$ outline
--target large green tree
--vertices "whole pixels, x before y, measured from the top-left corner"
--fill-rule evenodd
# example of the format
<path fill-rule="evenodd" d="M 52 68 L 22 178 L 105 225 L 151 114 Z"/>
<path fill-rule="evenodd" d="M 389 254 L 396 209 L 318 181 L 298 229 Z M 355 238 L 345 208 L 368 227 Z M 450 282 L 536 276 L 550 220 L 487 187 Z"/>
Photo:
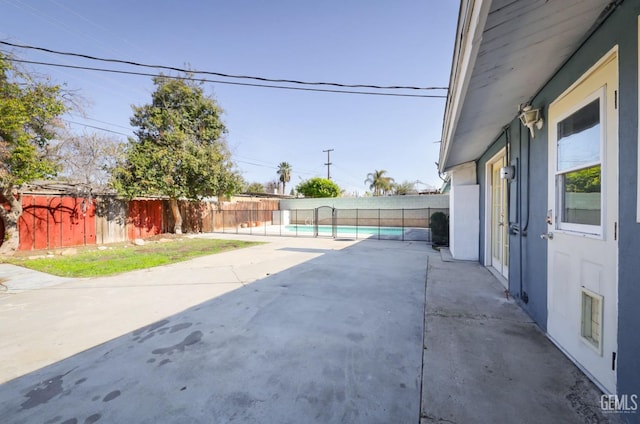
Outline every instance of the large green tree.
<path fill-rule="evenodd" d="M 287 181 L 288 183 L 291 179 L 291 175 L 292 169 L 290 164 L 286 162 L 281 162 L 278 167 L 278 169 L 277 173 L 279 177 L 279 180 L 282 184 L 282 194 L 284 195 L 286 193 L 285 189 Z"/>
<path fill-rule="evenodd" d="M 368 174 L 365 183 L 370 185 L 369 186 L 375 196 L 383 195 L 392 190 L 394 179 L 385 175 L 388 171 L 384 170 L 376 170 L 372 173 Z"/>
<path fill-rule="evenodd" d="M 0 207 L 0 217 L 4 226 L 5 238 L 0 249 L 0 253 L 5 254 L 12 253 L 17 249 L 19 241 L 17 223 L 23 211 L 19 188 L 22 184 L 35 180 L 50 177 L 56 174 L 57 165 L 49 153 L 49 143 L 55 136 L 56 128 L 60 126 L 59 117 L 66 111 L 67 107 L 60 87 L 44 81 L 38 81 L 31 75 L 16 68 L 9 57 L 0 52 L 0 192 L 10 208 Z"/>
<path fill-rule="evenodd" d="M 341 194 L 341 189 L 337 184 L 330 180 L 325 178 L 316 177 L 303 181 L 297 185 L 296 189 L 298 192 L 306 197 L 314 198 L 337 197 Z"/>
<path fill-rule="evenodd" d="M 213 97 L 205 94 L 202 85 L 193 80 L 191 74 L 178 78 L 159 76 L 153 79 L 155 87 L 150 104 L 133 107 L 132 126 L 136 127 L 135 138 L 130 138 L 125 154 L 125 160 L 113 171 L 114 185 L 121 193 L 130 197 L 141 195 L 158 195 L 168 197 L 175 222 L 174 231 L 181 234 L 182 219 L 178 206 L 178 199 L 184 198 L 194 200 L 213 195 L 227 195 L 237 192 L 241 187 L 241 179 L 234 166 L 226 142 L 223 137 L 227 130 L 221 118 L 222 110 Z"/>

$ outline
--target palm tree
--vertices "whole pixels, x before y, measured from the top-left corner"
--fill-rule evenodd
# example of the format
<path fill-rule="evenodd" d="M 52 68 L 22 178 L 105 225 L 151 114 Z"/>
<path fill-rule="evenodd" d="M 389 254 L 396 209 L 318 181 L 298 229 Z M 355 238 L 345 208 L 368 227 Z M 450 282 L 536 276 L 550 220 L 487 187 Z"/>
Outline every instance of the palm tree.
<path fill-rule="evenodd" d="M 394 179 L 390 177 L 384 175 L 388 172 L 385 170 L 376 170 L 372 173 L 369 173 L 365 182 L 366 184 L 370 184 L 369 187 L 373 192 L 374 196 L 379 196 L 391 190 Z"/>
<path fill-rule="evenodd" d="M 285 192 L 286 183 L 290 181 L 291 177 L 291 171 L 292 173 L 291 165 L 286 162 L 283 162 L 279 164 L 277 173 L 279 176 L 279 181 L 282 182 L 282 194 L 286 193 Z"/>

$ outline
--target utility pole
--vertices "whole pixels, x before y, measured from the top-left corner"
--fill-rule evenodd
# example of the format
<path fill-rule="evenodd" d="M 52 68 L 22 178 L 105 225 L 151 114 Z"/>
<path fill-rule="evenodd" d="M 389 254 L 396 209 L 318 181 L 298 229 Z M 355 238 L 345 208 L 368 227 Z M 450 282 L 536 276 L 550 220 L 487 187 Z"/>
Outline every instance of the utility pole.
<path fill-rule="evenodd" d="M 330 171 L 330 165 L 332 164 L 330 160 L 330 152 L 334 151 L 334 149 L 327 149 L 329 150 L 324 150 L 322 151 L 327 153 L 327 163 L 323 164 L 327 166 L 327 179 L 331 180 Z"/>

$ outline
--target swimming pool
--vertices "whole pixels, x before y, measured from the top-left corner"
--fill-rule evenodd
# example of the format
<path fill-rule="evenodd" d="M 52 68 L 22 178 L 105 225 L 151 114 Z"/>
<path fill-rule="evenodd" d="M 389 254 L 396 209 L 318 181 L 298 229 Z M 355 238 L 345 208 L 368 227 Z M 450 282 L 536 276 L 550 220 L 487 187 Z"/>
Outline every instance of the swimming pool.
<path fill-rule="evenodd" d="M 318 234 L 314 233 L 314 225 L 294 224 L 288 225 L 263 225 L 255 227 L 243 227 L 223 228 L 221 232 L 241 234 L 240 233 L 253 235 L 303 237 L 312 237 L 316 236 L 354 239 L 368 239 L 366 238 L 385 240 L 416 241 L 422 241 L 427 242 L 431 241 L 430 229 L 422 227 L 388 227 L 366 226 L 357 226 L 337 225 L 335 235 L 333 234 L 331 225 L 318 225 Z"/>

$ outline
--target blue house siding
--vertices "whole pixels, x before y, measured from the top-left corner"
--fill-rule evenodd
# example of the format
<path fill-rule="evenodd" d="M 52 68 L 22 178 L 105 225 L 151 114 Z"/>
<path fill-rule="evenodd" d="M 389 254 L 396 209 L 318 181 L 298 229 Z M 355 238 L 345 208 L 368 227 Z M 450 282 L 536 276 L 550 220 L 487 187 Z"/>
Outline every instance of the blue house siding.
<path fill-rule="evenodd" d="M 640 232 L 640 225 L 636 221 L 637 204 L 638 162 L 638 34 L 637 20 L 640 13 L 640 1 L 626 1 L 607 24 L 607 29 L 612 32 L 613 38 L 620 46 L 619 139 L 620 137 L 619 168 L 620 201 L 619 206 L 619 269 L 618 306 L 619 311 L 618 330 L 618 392 L 622 394 L 640 394 Z"/>
<path fill-rule="evenodd" d="M 638 16 L 640 12 L 640 0 L 627 0 L 596 30 L 533 99 L 533 106 L 542 108 L 544 117 L 548 117 L 548 106 L 603 56 L 617 45 L 619 61 L 619 203 L 618 324 L 617 380 L 618 394 L 640 394 L 640 224 L 636 223 L 638 168 Z M 543 129 L 535 132 L 535 139 L 530 139 L 527 129 L 521 129 L 516 118 L 510 124 L 511 132 L 510 155 L 511 163 L 517 162 L 517 179 L 511 183 L 510 224 L 514 230 L 510 236 L 510 263 L 509 290 L 542 329 L 547 329 L 547 242 L 538 237 L 548 229 L 545 220 L 547 212 L 548 127 L 546 121 Z M 480 223 L 484 222 L 485 164 L 499 149 L 499 138 L 478 161 L 478 180 L 481 185 Z M 483 258 L 485 234 L 481 224 L 480 253 Z M 633 420 L 638 417 L 622 417 Z"/>
<path fill-rule="evenodd" d="M 509 185 L 509 225 L 511 229 L 509 239 L 509 292 L 542 329 L 546 331 L 547 305 L 547 279 L 546 270 L 547 256 L 546 243 L 537 236 L 546 231 L 547 177 L 547 145 L 538 134 L 531 144 L 528 130 L 521 127 L 519 119 L 515 118 L 507 127 L 509 134 L 509 163 L 516 166 L 516 177 Z M 477 172 L 480 185 L 480 222 L 485 223 L 486 169 L 486 163 L 506 145 L 507 135 L 503 131 L 493 144 L 478 161 Z M 485 226 L 480 225 L 480 258 L 484 258 L 486 237 Z"/>
<path fill-rule="evenodd" d="M 510 213 L 510 253 L 511 257 L 510 278 L 510 291 L 513 296 L 542 329 L 546 330 L 547 318 L 547 244 L 538 236 L 547 230 L 546 222 L 547 208 L 547 143 L 538 136 L 532 140 L 527 129 L 522 127 L 517 118 L 512 123 L 512 133 L 510 150 L 511 162 L 517 166 L 516 179 L 511 183 L 512 191 L 510 209 L 516 213 Z"/>

